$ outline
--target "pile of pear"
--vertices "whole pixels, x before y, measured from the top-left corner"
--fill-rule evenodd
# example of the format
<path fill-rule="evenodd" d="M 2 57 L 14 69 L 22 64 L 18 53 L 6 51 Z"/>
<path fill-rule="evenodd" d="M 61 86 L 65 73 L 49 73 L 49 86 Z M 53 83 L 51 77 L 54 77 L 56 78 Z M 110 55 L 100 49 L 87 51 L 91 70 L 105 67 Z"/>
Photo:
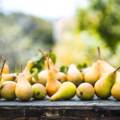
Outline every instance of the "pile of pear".
<path fill-rule="evenodd" d="M 112 95 L 116 100 L 120 100 L 120 72 L 117 71 L 120 69 L 120 66 L 116 69 L 103 60 L 101 60 L 100 48 L 98 46 L 98 52 L 99 58 L 96 63 L 91 57 L 92 56 L 86 55 L 86 56 L 90 58 L 92 62 L 92 66 L 87 68 L 82 71 L 77 68 L 75 64 L 71 64 L 68 69 L 67 74 L 64 73 L 59 71 L 59 70 L 55 65 L 50 57 L 50 53 L 48 57 L 39 49 L 39 52 L 41 52 L 45 59 L 44 64 L 44 70 L 40 71 L 38 74 L 38 79 L 37 81 L 34 77 L 32 73 L 31 75 L 30 69 L 33 67 L 34 63 L 33 61 L 29 60 L 24 70 L 22 70 L 22 65 L 21 63 L 20 69 L 20 73 L 9 73 L 9 68 L 4 57 L 3 58 L 3 63 L 2 67 L 0 71 L 0 96 L 7 100 L 13 100 L 17 98 L 21 101 L 28 101 L 32 98 L 40 100 L 43 99 L 51 100 L 52 101 L 59 100 L 63 99 L 68 100 L 72 98 L 76 95 L 79 99 L 84 100 L 89 100 L 93 99 L 95 95 L 99 98 L 102 99 L 107 99 Z M 8 72 L 3 72 L 6 71 Z"/>

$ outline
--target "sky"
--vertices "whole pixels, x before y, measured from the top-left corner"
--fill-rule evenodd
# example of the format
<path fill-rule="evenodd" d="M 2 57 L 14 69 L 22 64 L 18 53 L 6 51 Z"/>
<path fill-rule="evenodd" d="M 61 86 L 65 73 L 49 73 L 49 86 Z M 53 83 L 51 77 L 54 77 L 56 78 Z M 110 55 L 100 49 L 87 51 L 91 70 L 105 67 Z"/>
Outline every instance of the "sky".
<path fill-rule="evenodd" d="M 80 7 L 83 8 L 87 7 L 88 3 L 87 0 L 1 0 L 2 10 L 5 14 L 8 14 L 12 12 L 21 12 L 27 14 L 36 16 L 42 18 L 47 19 L 51 19 L 66 18 L 73 17 L 75 14 L 76 7 Z"/>

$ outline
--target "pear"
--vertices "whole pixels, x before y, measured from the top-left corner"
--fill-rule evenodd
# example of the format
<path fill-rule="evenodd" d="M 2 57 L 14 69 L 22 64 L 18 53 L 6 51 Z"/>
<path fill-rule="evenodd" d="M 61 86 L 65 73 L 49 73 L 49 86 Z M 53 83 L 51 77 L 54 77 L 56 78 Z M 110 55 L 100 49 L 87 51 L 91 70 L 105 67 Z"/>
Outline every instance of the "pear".
<path fill-rule="evenodd" d="M 14 100 L 16 97 L 15 91 L 16 87 L 16 83 L 12 81 L 7 81 L 3 83 L 0 88 L 1 92 L 1 95 L 4 99 L 9 100 Z"/>
<path fill-rule="evenodd" d="M 48 70 L 44 70 L 38 73 L 38 79 L 37 83 L 39 83 L 45 86 L 46 86 L 48 77 Z"/>
<path fill-rule="evenodd" d="M 76 87 L 73 83 L 69 82 L 66 82 L 62 83 L 60 88 L 59 89 L 50 99 L 46 98 L 47 99 L 53 101 L 59 100 L 62 99 L 66 99 L 66 100 L 70 99 L 74 97 L 76 93 Z"/>
<path fill-rule="evenodd" d="M 9 72 L 9 68 L 7 64 L 5 64 L 3 70 L 3 74 L 8 74 Z"/>
<path fill-rule="evenodd" d="M 111 93 L 114 98 L 118 100 L 120 100 L 120 82 L 116 82 L 113 86 L 111 90 Z"/>
<path fill-rule="evenodd" d="M 34 64 L 34 62 L 33 62 L 30 60 L 29 60 L 23 72 L 24 72 L 25 75 L 30 84 L 33 84 L 32 79 L 33 76 L 30 72 L 30 70 Z"/>
<path fill-rule="evenodd" d="M 2 78 L 2 75 L 4 67 L 6 60 L 4 57 L 2 57 L 3 61 L 2 67 L 0 71 L 0 82 Z"/>
<path fill-rule="evenodd" d="M 97 83 L 95 82 L 99 80 L 100 76 L 99 69 L 98 68 L 98 64 L 95 62 L 93 60 L 89 55 L 85 55 L 88 56 L 90 58 L 93 63 L 91 67 L 84 72 L 83 73 L 84 82 L 90 83 L 90 84 L 94 86 L 94 84 Z"/>
<path fill-rule="evenodd" d="M 82 74 L 77 68 L 74 64 L 71 64 L 69 67 L 66 77 L 68 79 L 66 80 L 73 83 L 77 86 L 79 86 L 79 83 L 80 85 L 83 81 L 83 75 Z"/>
<path fill-rule="evenodd" d="M 17 79 L 17 74 L 15 73 L 11 73 L 7 74 L 2 74 L 2 78 L 0 82 L 0 87 L 2 84 L 3 83 L 6 81 L 14 81 L 14 83 Z"/>
<path fill-rule="evenodd" d="M 60 81 L 62 83 L 66 81 L 67 81 L 66 76 L 66 74 L 62 72 L 58 72 L 56 76 L 58 81 Z"/>
<path fill-rule="evenodd" d="M 94 89 L 92 85 L 88 83 L 83 83 L 79 85 L 76 91 L 77 97 L 81 99 L 82 100 L 89 100 L 93 98 L 95 93 Z"/>
<path fill-rule="evenodd" d="M 55 74 L 57 79 L 62 83 L 66 81 L 66 76 L 63 72 L 59 72 L 58 68 L 56 67 L 52 60 L 52 59 L 49 58 L 49 65 L 51 70 L 53 70 Z M 46 55 L 42 52 L 43 51 L 39 49 L 38 48 L 39 52 L 41 52 L 45 59 L 44 63 L 45 65 L 45 70 L 48 70 L 48 64 L 47 66 L 48 62 L 47 64 L 48 57 L 46 57 Z M 41 77 L 42 77 L 42 76 L 41 75 Z M 43 78 L 44 78 L 44 77 L 43 76 Z M 41 82 L 41 79 L 40 80 Z"/>
<path fill-rule="evenodd" d="M 18 76 L 18 79 L 15 91 L 17 98 L 22 101 L 29 101 L 29 100 L 33 95 L 33 90 L 31 85 L 26 78 L 25 74 L 26 73 L 22 72 L 22 64 L 21 67 L 21 72 Z"/>
<path fill-rule="evenodd" d="M 60 88 L 61 84 L 56 78 L 56 76 L 54 72 L 52 72 L 54 71 L 50 69 L 49 64 L 49 59 L 50 55 L 49 54 L 48 61 L 48 80 L 46 86 L 46 88 L 48 96 L 50 96 L 50 97 L 55 94 L 58 90 Z"/>
<path fill-rule="evenodd" d="M 3 57 L 3 64 L 2 64 L 2 67 L 0 71 L 0 83 L 2 79 L 2 72 L 3 72 L 4 65 L 5 65 L 6 59 Z M 0 96 L 1 96 L 1 92 L 0 92 Z M 1 90 L 0 90 L 1 91 Z"/>
<path fill-rule="evenodd" d="M 100 76 L 102 76 L 102 74 L 113 71 L 116 69 L 114 68 L 106 62 L 102 60 L 101 61 L 100 48 L 98 47 L 99 60 L 97 62 L 100 73 Z"/>
<path fill-rule="evenodd" d="M 96 82 L 94 87 L 96 95 L 100 98 L 105 99 L 109 98 L 111 95 L 111 89 L 113 85 L 115 82 L 116 73 L 117 71 L 120 67 L 115 70 L 111 72 L 110 72 Z"/>
<path fill-rule="evenodd" d="M 115 82 L 120 82 L 120 72 L 117 72 L 116 75 Z"/>
<path fill-rule="evenodd" d="M 33 98 L 38 99 L 44 99 L 44 96 L 48 95 L 47 94 L 46 88 L 41 84 L 37 83 L 32 86 L 33 90 Z"/>

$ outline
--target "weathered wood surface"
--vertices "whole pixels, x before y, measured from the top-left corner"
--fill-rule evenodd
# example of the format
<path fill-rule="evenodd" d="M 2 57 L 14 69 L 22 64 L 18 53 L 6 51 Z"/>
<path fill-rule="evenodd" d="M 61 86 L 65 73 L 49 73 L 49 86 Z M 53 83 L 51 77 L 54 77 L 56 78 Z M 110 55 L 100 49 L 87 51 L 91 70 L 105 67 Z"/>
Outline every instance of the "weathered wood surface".
<path fill-rule="evenodd" d="M 41 107 L 45 106 L 43 107 L 48 106 L 46 107 L 51 106 L 64 106 L 62 107 L 69 106 L 73 106 L 71 107 L 78 106 L 85 106 L 83 107 L 92 106 L 101 106 L 106 107 L 106 106 L 110 107 L 114 106 L 112 107 L 120 107 L 120 101 L 115 100 L 113 97 L 111 97 L 108 99 L 103 100 L 102 98 L 102 100 L 96 97 L 96 96 L 92 99 L 94 100 L 87 100 L 85 101 L 84 99 L 84 101 L 77 98 L 77 96 L 76 96 L 70 100 L 65 100 L 53 101 L 45 100 L 47 99 L 41 100 L 37 100 L 31 99 L 30 101 L 26 102 L 22 102 L 17 99 L 13 101 L 8 101 L 2 98 L 0 100 L 0 104 L 1 108 L 3 106 L 27 106 L 29 107 L 30 106 L 38 107 L 37 106 Z"/>
<path fill-rule="evenodd" d="M 36 100 L 32 99 L 28 102 L 22 102 L 17 99 L 13 101 L 6 101 L 5 99 L 1 98 L 0 101 L 0 120 L 120 120 L 120 101 L 118 101 L 111 97 L 109 99 L 105 100 L 103 100 L 99 99 L 95 96 L 93 100 L 87 101 L 83 101 L 77 98 L 77 96 L 76 95 L 73 99 L 69 100 L 50 101 L 48 100 Z"/>

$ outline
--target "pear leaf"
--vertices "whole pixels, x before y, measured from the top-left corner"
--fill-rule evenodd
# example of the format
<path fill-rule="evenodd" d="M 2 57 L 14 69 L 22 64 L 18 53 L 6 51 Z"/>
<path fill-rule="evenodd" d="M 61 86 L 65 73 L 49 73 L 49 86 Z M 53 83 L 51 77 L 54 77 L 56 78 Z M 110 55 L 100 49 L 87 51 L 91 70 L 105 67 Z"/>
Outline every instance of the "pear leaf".
<path fill-rule="evenodd" d="M 15 69 L 15 73 L 20 73 L 20 72 L 16 67 Z"/>
<path fill-rule="evenodd" d="M 47 58 L 49 55 L 50 53 L 51 55 L 50 57 L 55 65 L 56 62 L 56 55 L 52 52 L 50 52 L 46 54 Z"/>
<path fill-rule="evenodd" d="M 66 74 L 67 74 L 68 68 L 67 66 L 61 66 L 60 68 L 60 72 L 62 72 Z"/>
<path fill-rule="evenodd" d="M 39 51 L 35 56 L 31 58 L 31 61 L 34 62 L 38 61 L 43 57 L 41 53 Z"/>
<path fill-rule="evenodd" d="M 37 82 L 38 80 L 38 69 L 36 68 L 32 68 L 31 71 L 32 71 L 32 75 Z"/>
<path fill-rule="evenodd" d="M 83 65 L 79 64 L 78 63 L 77 67 L 79 70 L 84 70 L 87 66 L 87 64 L 85 62 Z"/>

